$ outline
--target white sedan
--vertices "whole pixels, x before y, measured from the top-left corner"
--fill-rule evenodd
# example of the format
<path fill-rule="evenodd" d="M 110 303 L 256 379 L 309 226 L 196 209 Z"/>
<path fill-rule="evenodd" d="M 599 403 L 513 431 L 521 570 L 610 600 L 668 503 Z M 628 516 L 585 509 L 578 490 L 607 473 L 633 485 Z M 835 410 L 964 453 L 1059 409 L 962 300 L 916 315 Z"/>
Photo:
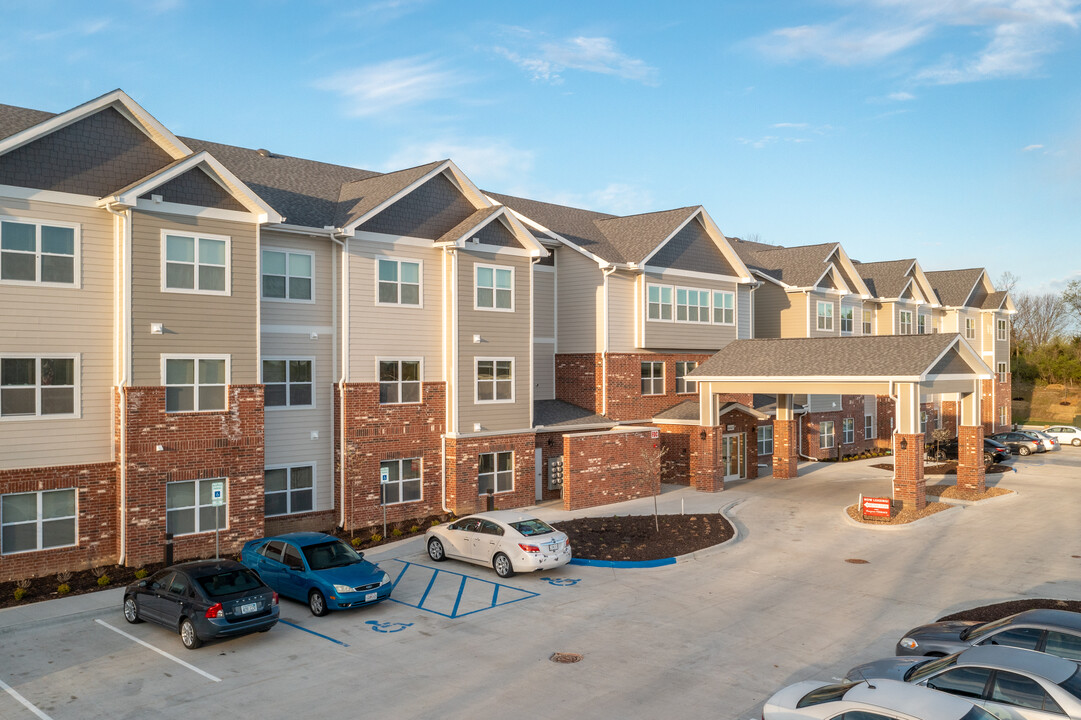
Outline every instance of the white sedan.
<path fill-rule="evenodd" d="M 766 702 L 762 715 L 763 720 L 837 720 L 850 718 L 862 720 L 999 720 L 997 716 L 962 698 L 894 680 L 876 679 L 870 681 L 850 682 L 835 684 L 807 681 L 788 686 L 777 693 Z"/>
<path fill-rule="evenodd" d="M 1058 441 L 1060 445 L 1070 444 L 1074 446 L 1081 446 L 1081 429 L 1074 426 L 1062 425 L 1044 427 L 1043 432 L 1052 436 Z"/>
<path fill-rule="evenodd" d="M 425 538 L 428 555 L 434 562 L 451 558 L 495 568 L 498 577 L 507 578 L 517 573 L 557 568 L 571 561 L 571 550 L 568 536 L 536 518 L 514 511 L 495 511 L 467 516 L 447 525 L 434 526 L 427 531 Z"/>

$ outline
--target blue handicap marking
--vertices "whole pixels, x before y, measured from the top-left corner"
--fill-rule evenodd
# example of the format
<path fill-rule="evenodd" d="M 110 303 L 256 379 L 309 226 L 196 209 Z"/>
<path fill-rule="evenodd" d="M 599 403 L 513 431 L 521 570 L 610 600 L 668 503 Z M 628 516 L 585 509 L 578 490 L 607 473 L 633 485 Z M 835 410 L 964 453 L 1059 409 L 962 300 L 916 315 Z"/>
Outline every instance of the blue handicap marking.
<path fill-rule="evenodd" d="M 392 633 L 399 632 L 413 625 L 413 623 L 389 622 L 381 622 L 374 620 L 369 620 L 364 623 L 371 625 L 373 631 L 384 633 Z"/>
<path fill-rule="evenodd" d="M 457 618 L 536 597 L 538 593 L 444 569 L 439 569 L 402 560 L 395 559 L 380 564 L 390 572 L 389 563 L 398 563 L 402 566 L 393 584 L 391 601 L 409 606 L 449 618 Z"/>
<path fill-rule="evenodd" d="M 579 583 L 581 579 L 558 578 L 541 577 L 542 580 L 554 586 L 572 586 Z"/>

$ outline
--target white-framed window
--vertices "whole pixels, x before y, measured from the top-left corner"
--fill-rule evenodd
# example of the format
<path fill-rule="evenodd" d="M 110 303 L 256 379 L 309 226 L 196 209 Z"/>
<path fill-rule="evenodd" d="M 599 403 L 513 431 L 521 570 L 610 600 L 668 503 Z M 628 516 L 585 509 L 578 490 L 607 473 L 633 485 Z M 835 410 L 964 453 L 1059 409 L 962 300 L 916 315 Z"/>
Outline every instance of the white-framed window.
<path fill-rule="evenodd" d="M 665 394 L 664 378 L 664 362 L 655 362 L 641 362 L 641 391 L 643 395 L 661 395 Z"/>
<path fill-rule="evenodd" d="M 226 387 L 228 383 L 230 360 L 229 356 L 198 355 L 194 356 L 162 355 L 162 378 L 166 391 L 166 412 L 194 412 L 221 411 L 226 409 Z"/>
<path fill-rule="evenodd" d="M 975 322 L 973 318 L 965 318 L 965 338 L 971 340 L 975 339 Z"/>
<path fill-rule="evenodd" d="M 80 225 L 4 217 L 0 217 L 0 283 L 79 287 Z"/>
<path fill-rule="evenodd" d="M 79 356 L 42 357 L 23 355 L 2 355 L 0 359 L 0 420 L 42 418 L 79 417 L 80 412 L 79 393 Z"/>
<path fill-rule="evenodd" d="M 710 291 L 687 288 L 676 288 L 676 322 L 705 323 L 710 323 Z"/>
<path fill-rule="evenodd" d="M 647 287 L 647 318 L 650 320 L 671 321 L 673 318 L 673 288 L 670 286 L 649 284 Z"/>
<path fill-rule="evenodd" d="M 475 268 L 475 309 L 513 312 L 514 308 L 514 267 L 508 267 L 482 264 L 476 263 Z"/>
<path fill-rule="evenodd" d="M 917 317 L 917 334 L 927 334 L 927 316 L 920 314 Z"/>
<path fill-rule="evenodd" d="M 214 478 L 166 483 L 166 531 L 176 536 L 205 532 L 228 528 L 228 482 L 223 478 Z M 219 507 L 212 505 L 212 489 L 215 482 L 224 482 L 224 504 Z"/>
<path fill-rule="evenodd" d="M 229 295 L 231 291 L 231 274 L 230 269 L 231 239 L 226 236 L 200 234 L 194 235 L 176 231 L 162 230 L 161 234 L 162 266 L 161 289 L 165 292 Z"/>
<path fill-rule="evenodd" d="M 687 374 L 696 369 L 698 363 L 690 361 L 676 361 L 676 390 L 677 394 L 682 394 L 697 393 L 697 382 L 686 378 Z"/>
<path fill-rule="evenodd" d="M 830 420 L 828 421 L 821 421 L 819 425 L 819 449 L 832 449 L 835 445 L 835 434 L 834 421 Z"/>
<path fill-rule="evenodd" d="M 864 414 L 864 439 L 872 439 L 876 438 L 875 423 L 875 418 L 873 414 Z"/>
<path fill-rule="evenodd" d="M 998 341 L 1005 341 L 1009 339 L 1008 322 L 1004 319 L 998 319 L 996 322 L 996 337 Z"/>
<path fill-rule="evenodd" d="M 378 364 L 380 399 L 380 404 L 398 404 L 421 403 L 421 372 L 422 362 L 420 358 L 416 359 L 377 359 Z"/>
<path fill-rule="evenodd" d="M 76 490 L 72 488 L 0 495 L 0 554 L 7 555 L 76 545 Z"/>
<path fill-rule="evenodd" d="M 727 291 L 713 291 L 713 322 L 716 324 L 731 325 L 735 325 L 735 293 Z"/>
<path fill-rule="evenodd" d="M 1008 366 L 1006 362 L 998 362 L 997 367 L 998 381 L 1004 383 L 1008 381 L 1009 375 Z"/>
<path fill-rule="evenodd" d="M 492 488 L 495 493 L 508 492 L 514 490 L 514 451 L 504 451 L 491 453 L 482 453 L 478 455 L 478 491 L 480 495 L 486 494 L 488 489 Z"/>
<path fill-rule="evenodd" d="M 833 318 L 834 304 L 831 302 L 823 302 L 819 301 L 817 304 L 817 330 L 822 331 L 833 331 Z"/>
<path fill-rule="evenodd" d="M 376 304 L 418 307 L 422 307 L 422 265 L 421 261 L 402 260 L 390 258 L 378 258 L 377 263 L 377 281 Z"/>
<path fill-rule="evenodd" d="M 422 466 L 420 457 L 382 461 L 380 465 L 380 475 L 382 494 L 382 503 L 388 505 L 422 500 Z"/>
<path fill-rule="evenodd" d="M 773 455 L 773 425 L 760 425 L 756 427 L 757 443 L 757 452 L 759 457 Z"/>
<path fill-rule="evenodd" d="M 855 442 L 854 435 L 854 418 L 844 418 L 842 421 L 842 444 L 852 444 Z"/>
<path fill-rule="evenodd" d="M 926 434 L 927 428 L 928 417 L 926 411 L 921 411 L 919 416 L 920 426 L 920 433 Z"/>
<path fill-rule="evenodd" d="M 862 330 L 864 335 L 873 335 L 873 329 L 874 311 L 864 306 L 862 314 Z"/>
<path fill-rule="evenodd" d="M 291 407 L 315 407 L 314 380 L 314 358 L 265 358 L 262 362 L 262 381 L 264 385 L 264 403 L 266 408 Z"/>
<path fill-rule="evenodd" d="M 854 327 L 854 307 L 842 307 L 840 315 L 840 329 L 843 334 L 852 334 Z"/>
<path fill-rule="evenodd" d="M 262 298 L 270 300 L 281 301 L 314 302 L 313 281 L 314 255 L 310 252 L 264 249 L 262 253 Z"/>
<path fill-rule="evenodd" d="M 1001 426 L 1009 424 L 1008 406 L 1003 405 L 999 407 L 999 425 Z"/>
<path fill-rule="evenodd" d="M 268 517 L 309 512 L 314 509 L 315 463 L 290 466 L 274 466 L 265 468 L 264 481 L 264 515 Z"/>
<path fill-rule="evenodd" d="M 475 365 L 476 370 L 475 403 L 493 403 L 514 402 L 513 358 L 475 358 Z"/>
<path fill-rule="evenodd" d="M 899 330 L 898 334 L 905 335 L 912 334 L 912 311 L 902 310 L 898 312 Z"/>

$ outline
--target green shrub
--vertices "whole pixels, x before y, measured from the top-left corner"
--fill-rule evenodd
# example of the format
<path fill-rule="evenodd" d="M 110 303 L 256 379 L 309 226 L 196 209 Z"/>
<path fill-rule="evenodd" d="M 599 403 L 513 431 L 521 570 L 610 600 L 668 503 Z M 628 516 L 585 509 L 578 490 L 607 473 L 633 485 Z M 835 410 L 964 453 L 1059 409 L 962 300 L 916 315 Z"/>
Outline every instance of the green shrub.
<path fill-rule="evenodd" d="M 411 526 L 410 531 L 411 533 L 415 533 L 419 531 L 420 529 L 419 525 L 415 524 Z"/>
<path fill-rule="evenodd" d="M 430 524 L 432 527 L 436 526 L 440 524 L 440 521 L 437 519 L 433 519 Z"/>
<path fill-rule="evenodd" d="M 391 535 L 392 535 L 396 537 L 399 537 L 404 534 L 400 528 L 395 528 L 391 531 Z"/>
<path fill-rule="evenodd" d="M 14 591 L 13 596 L 16 602 L 20 601 L 26 596 L 27 592 L 26 588 L 21 587 L 17 587 Z"/>
<path fill-rule="evenodd" d="M 351 543 L 354 548 L 359 548 L 362 543 L 361 539 L 357 537 L 355 537 L 351 539 Z"/>
<path fill-rule="evenodd" d="M 61 583 L 57 589 L 57 593 L 61 595 L 65 595 L 71 591 L 70 585 L 66 583 Z"/>
<path fill-rule="evenodd" d="M 103 588 L 109 585 L 111 581 L 110 577 L 106 573 L 97 578 L 97 582 L 98 586 Z"/>
<path fill-rule="evenodd" d="M 371 542 L 376 543 L 380 542 L 383 538 L 383 536 L 377 533 L 373 533 L 371 537 Z"/>
<path fill-rule="evenodd" d="M 135 573 L 135 579 L 143 579 L 147 577 L 149 573 L 145 568 L 138 568 Z"/>

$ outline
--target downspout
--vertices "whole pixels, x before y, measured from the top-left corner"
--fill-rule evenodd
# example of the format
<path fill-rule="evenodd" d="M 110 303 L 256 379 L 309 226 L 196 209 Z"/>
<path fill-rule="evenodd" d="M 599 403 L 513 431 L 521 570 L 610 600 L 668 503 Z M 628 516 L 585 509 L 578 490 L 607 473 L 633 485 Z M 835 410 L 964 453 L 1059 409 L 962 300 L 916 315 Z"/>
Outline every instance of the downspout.
<path fill-rule="evenodd" d="M 443 252 L 442 260 L 443 270 L 442 277 L 444 302 L 448 294 L 448 274 L 450 302 L 449 306 L 450 318 L 445 303 L 442 321 L 445 394 L 445 425 L 441 440 L 441 507 L 444 513 L 452 512 L 447 505 L 447 481 L 446 444 L 448 431 L 457 430 L 456 406 L 458 386 L 455 381 L 454 386 L 455 393 L 451 392 L 452 379 L 457 367 L 457 271 L 456 243 L 448 243 L 442 246 Z M 448 257 L 450 261 L 448 273 Z"/>
<path fill-rule="evenodd" d="M 349 306 L 348 300 L 349 294 L 349 236 L 346 237 L 344 242 L 335 237 L 335 233 L 331 232 L 330 239 L 341 248 L 342 256 L 342 321 L 340 350 L 341 354 L 341 366 L 338 378 L 339 414 L 339 484 L 340 526 L 344 529 L 347 521 L 346 500 L 346 409 L 345 384 L 348 374 Z M 335 301 L 331 301 L 335 311 L 332 320 L 337 335 L 337 317 Z M 335 279 L 334 291 L 336 291 L 337 274 L 335 267 L 331 272 Z M 333 255 L 335 262 L 338 255 Z"/>
<path fill-rule="evenodd" d="M 117 376 L 117 392 L 119 396 L 119 423 L 120 427 L 119 464 L 119 553 L 117 564 L 123 566 L 126 560 L 126 548 L 127 498 L 126 491 L 127 469 L 127 421 L 125 388 L 130 380 L 129 373 L 128 353 L 131 335 L 131 300 L 128 288 L 131 236 L 131 208 L 120 210 L 113 209 L 119 203 L 109 203 L 104 208 L 114 216 L 114 235 L 116 242 L 116 259 L 118 266 L 114 286 L 114 316 L 118 327 L 115 350 L 119 363 L 119 372 Z"/>
<path fill-rule="evenodd" d="M 530 336 L 529 351 L 529 376 L 530 380 L 529 401 L 529 427 L 533 429 L 534 423 L 534 392 L 535 388 L 534 377 L 534 338 L 535 334 L 534 321 L 534 300 L 535 274 L 535 267 L 541 258 L 538 256 L 530 258 L 530 309 L 529 332 Z"/>
<path fill-rule="evenodd" d="M 607 364 L 609 348 L 609 292 L 608 277 L 616 271 L 616 266 L 610 266 L 607 268 L 602 268 L 603 278 L 603 323 L 602 366 L 602 415 L 607 416 Z"/>

